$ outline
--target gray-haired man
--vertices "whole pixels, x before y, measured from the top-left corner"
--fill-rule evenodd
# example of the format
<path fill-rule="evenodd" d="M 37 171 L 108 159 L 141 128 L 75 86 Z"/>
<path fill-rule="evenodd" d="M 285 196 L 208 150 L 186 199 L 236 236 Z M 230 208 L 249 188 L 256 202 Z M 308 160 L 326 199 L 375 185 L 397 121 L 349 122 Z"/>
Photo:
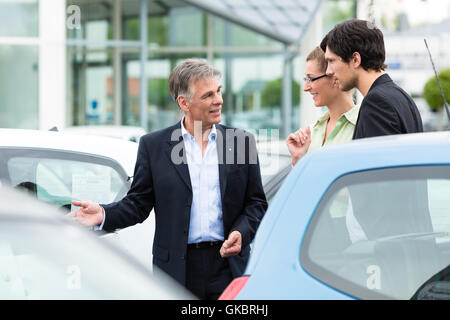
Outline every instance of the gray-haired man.
<path fill-rule="evenodd" d="M 139 148 L 132 186 L 126 197 L 118 202 L 106 205 L 74 201 L 73 204 L 82 207 L 70 214 L 84 225 L 97 226 L 106 231 L 113 231 L 118 228 L 124 228 L 144 221 L 154 207 L 156 224 L 153 249 L 153 263 L 184 285 L 201 299 L 216 299 L 234 277 L 242 275 L 249 257 L 250 249 L 249 245 L 267 208 L 267 204 L 261 181 L 260 170 L 253 136 L 240 130 L 220 125 L 222 104 L 221 86 L 218 80 L 220 73 L 204 60 L 189 59 L 176 66 L 169 77 L 169 87 L 171 94 L 185 115 L 176 125 L 146 135 L 140 139 Z"/>

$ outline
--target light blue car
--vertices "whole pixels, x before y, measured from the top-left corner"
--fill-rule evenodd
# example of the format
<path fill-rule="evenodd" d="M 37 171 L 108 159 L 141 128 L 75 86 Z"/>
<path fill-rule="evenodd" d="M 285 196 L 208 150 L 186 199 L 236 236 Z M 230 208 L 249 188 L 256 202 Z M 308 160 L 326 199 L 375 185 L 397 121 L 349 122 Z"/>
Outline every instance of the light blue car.
<path fill-rule="evenodd" d="M 402 135 L 365 139 L 325 148 L 308 154 L 290 172 L 272 202 L 256 234 L 249 263 L 243 277 L 235 279 L 225 291 L 220 299 L 445 299 L 450 299 L 450 132 Z"/>

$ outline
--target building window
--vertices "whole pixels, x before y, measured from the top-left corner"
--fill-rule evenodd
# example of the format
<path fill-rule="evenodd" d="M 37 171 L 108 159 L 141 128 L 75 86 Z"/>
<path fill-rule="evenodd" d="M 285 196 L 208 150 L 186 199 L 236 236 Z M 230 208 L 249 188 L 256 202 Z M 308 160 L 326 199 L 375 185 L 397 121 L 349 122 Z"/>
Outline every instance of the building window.
<path fill-rule="evenodd" d="M 146 83 L 142 86 L 140 15 L 140 0 L 114 1 L 86 1 L 74 0 L 68 3 L 80 6 L 81 16 L 81 28 L 67 31 L 69 46 L 67 52 L 70 63 L 68 67 L 68 85 L 70 125 L 101 124 L 143 125 L 148 132 L 174 124 L 181 116 L 179 108 L 168 93 L 168 78 L 172 69 L 182 60 L 189 58 L 205 58 L 224 74 L 221 80 L 224 87 L 223 123 L 247 129 L 282 129 L 281 112 L 281 84 L 283 65 L 283 48 L 282 44 L 257 33 L 236 25 L 175 0 L 166 5 L 159 1 L 148 1 L 147 28 L 147 45 Z M 147 123 L 141 124 L 141 88 L 148 90 L 146 103 Z M 298 83 L 293 83 L 295 94 L 293 101 L 293 117 L 298 117 L 299 91 Z M 117 12 L 116 4 L 121 5 Z"/>
<path fill-rule="evenodd" d="M 38 30 L 38 0 L 2 0 L 0 3 L 0 37 L 37 37 L 39 33 Z"/>
<path fill-rule="evenodd" d="M 0 127 L 9 128 L 38 129 L 39 124 L 38 97 L 38 46 L 14 45 L 1 45 L 0 50 Z"/>

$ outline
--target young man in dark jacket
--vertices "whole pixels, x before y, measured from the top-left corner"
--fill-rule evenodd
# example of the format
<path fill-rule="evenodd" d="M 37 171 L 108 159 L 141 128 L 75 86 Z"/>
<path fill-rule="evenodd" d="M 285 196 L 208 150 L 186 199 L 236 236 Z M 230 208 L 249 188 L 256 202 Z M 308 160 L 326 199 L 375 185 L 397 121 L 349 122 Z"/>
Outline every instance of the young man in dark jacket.
<path fill-rule="evenodd" d="M 341 90 L 346 91 L 356 88 L 360 91 L 364 98 L 361 104 L 359 115 L 355 129 L 353 139 L 396 134 L 422 132 L 423 128 L 420 114 L 413 100 L 406 92 L 393 82 L 389 75 L 385 73 L 385 46 L 382 32 L 371 23 L 363 20 L 353 19 L 337 25 L 322 40 L 321 47 L 325 52 L 325 56 L 328 63 L 327 74 L 336 77 L 339 81 Z"/>

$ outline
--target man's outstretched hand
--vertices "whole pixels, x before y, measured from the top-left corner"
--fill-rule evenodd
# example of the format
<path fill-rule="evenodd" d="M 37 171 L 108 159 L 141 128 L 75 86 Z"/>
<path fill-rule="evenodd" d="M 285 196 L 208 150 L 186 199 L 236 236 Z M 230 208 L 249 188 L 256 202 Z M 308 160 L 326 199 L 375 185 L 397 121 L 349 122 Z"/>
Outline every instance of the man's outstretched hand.
<path fill-rule="evenodd" d="M 104 215 L 103 210 L 99 204 L 88 201 L 77 201 L 73 200 L 72 203 L 75 206 L 81 207 L 80 208 L 68 214 L 68 216 L 73 218 L 80 223 L 85 226 L 90 226 L 88 227 L 96 226 L 100 225 L 104 219 Z"/>

